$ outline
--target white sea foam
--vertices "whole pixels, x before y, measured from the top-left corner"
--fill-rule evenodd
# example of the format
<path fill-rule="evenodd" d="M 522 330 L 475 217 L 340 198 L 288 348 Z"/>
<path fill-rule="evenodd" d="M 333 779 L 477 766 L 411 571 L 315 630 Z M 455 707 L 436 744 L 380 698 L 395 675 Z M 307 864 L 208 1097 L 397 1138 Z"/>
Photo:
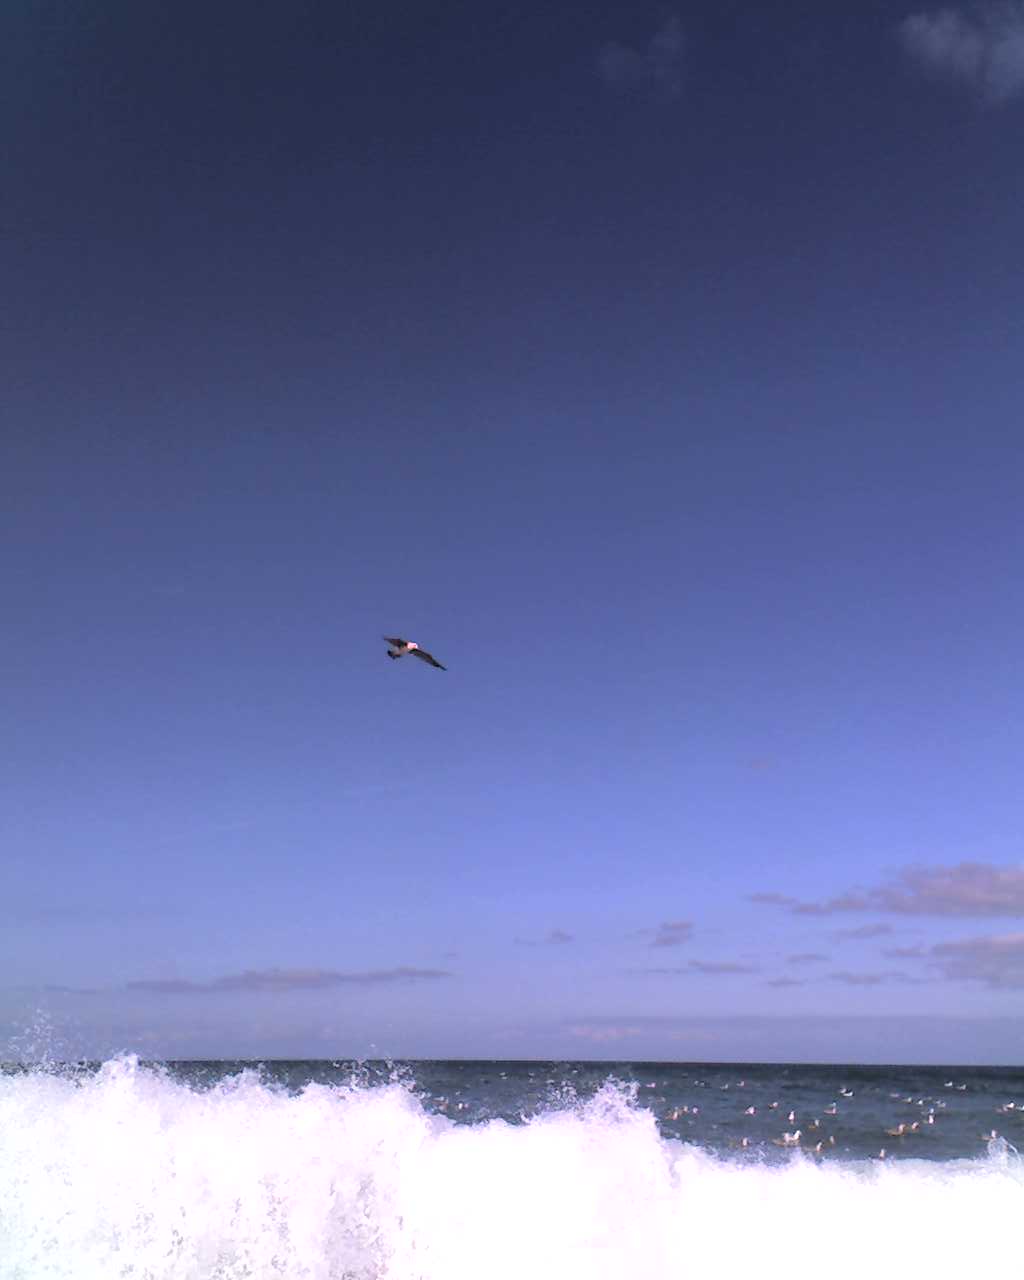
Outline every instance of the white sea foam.
<path fill-rule="evenodd" d="M 77 1081 L 45 1073 L 0 1077 L 0 1280 L 241 1280 L 680 1280 L 687 1277 L 747 1277 L 753 1270 L 801 1279 L 927 1276 L 937 1280 L 1017 1266 L 1024 1209 L 1024 1165 L 1004 1148 L 974 1162 L 819 1163 L 798 1155 L 780 1166 L 733 1163 L 658 1136 L 652 1117 L 610 1085 L 585 1105 L 552 1111 L 520 1127 L 497 1121 L 465 1127 L 428 1114 L 400 1083 L 377 1088 L 312 1085 L 292 1097 L 247 1072 L 201 1092 L 124 1057 Z"/>

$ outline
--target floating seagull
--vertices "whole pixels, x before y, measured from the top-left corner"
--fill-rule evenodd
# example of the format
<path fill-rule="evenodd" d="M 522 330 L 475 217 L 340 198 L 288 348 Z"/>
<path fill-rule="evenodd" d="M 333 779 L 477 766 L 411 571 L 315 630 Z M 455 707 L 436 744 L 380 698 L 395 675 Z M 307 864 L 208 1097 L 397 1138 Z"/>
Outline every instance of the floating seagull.
<path fill-rule="evenodd" d="M 429 653 L 421 648 L 414 642 L 394 637 L 384 637 L 389 646 L 387 653 L 389 658 L 396 659 L 410 653 L 431 665 L 442 670 L 447 669 Z"/>

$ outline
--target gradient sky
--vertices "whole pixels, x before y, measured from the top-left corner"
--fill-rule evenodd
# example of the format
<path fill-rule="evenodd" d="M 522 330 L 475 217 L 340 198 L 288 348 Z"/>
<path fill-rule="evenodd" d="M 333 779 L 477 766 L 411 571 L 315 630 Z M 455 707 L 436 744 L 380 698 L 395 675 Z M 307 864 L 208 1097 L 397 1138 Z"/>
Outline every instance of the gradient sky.
<path fill-rule="evenodd" d="M 3 763 L 0 772 L 0 1052 L 190 1056 L 422 1056 L 1011 1061 L 1024 1060 L 1024 675 L 1024 270 L 1024 5 L 937 9 L 906 3 L 523 4 L 494 11 L 476 4 L 23 2 L 4 5 L 0 524 Z M 383 632 L 417 639 L 450 669 L 386 660 Z"/>

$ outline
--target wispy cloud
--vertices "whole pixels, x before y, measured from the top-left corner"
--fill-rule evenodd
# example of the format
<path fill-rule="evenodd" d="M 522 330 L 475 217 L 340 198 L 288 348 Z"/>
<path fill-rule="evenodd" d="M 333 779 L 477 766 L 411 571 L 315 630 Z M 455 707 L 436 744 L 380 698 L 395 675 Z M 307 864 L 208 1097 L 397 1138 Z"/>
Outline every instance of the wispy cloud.
<path fill-rule="evenodd" d="M 573 1045 L 582 1054 L 611 1058 L 615 1055 L 636 1059 L 673 1057 L 672 1047 L 682 1046 L 681 1054 L 696 1060 L 744 1063 L 750 1061 L 791 1062 L 795 1052 L 807 1061 L 891 1063 L 893 1055 L 913 1044 L 917 1062 L 947 1063 L 951 1051 L 967 1062 L 1012 1061 L 1020 1040 L 1020 1019 L 1009 1017 L 954 1017 L 907 1013 L 896 1015 L 787 1014 L 779 1012 L 754 1016 L 691 1016 L 655 1017 L 620 1013 L 605 1015 L 587 1014 L 565 1020 L 560 1029 L 567 1038 L 559 1052 L 571 1054 Z"/>
<path fill-rule="evenodd" d="M 893 926 L 883 923 L 867 924 L 852 928 L 838 930 L 832 935 L 836 940 L 843 941 L 869 940 L 888 935 L 893 932 Z"/>
<path fill-rule="evenodd" d="M 880 972 L 855 972 L 845 971 L 833 972 L 829 976 L 833 981 L 855 986 L 875 986 L 890 982 L 908 982 L 916 981 L 900 971 L 891 970 Z"/>
<path fill-rule="evenodd" d="M 653 1033 L 671 1041 L 686 1041 L 692 1043 L 711 1043 L 718 1039 L 720 1034 L 717 1028 L 675 1017 L 641 1016 L 636 1018 L 597 1017 L 567 1024 L 565 1029 L 572 1038 L 596 1044 L 603 1044 L 649 1036 Z"/>
<path fill-rule="evenodd" d="M 927 957 L 929 953 L 928 948 L 919 944 L 900 946 L 886 949 L 881 953 L 885 958 L 898 959 L 918 959 Z"/>
<path fill-rule="evenodd" d="M 721 976 L 737 974 L 750 974 L 760 972 L 756 966 L 733 962 L 710 962 L 691 959 L 686 966 L 666 967 L 652 967 L 639 971 L 648 974 L 676 975 L 697 973 L 713 976 Z"/>
<path fill-rule="evenodd" d="M 598 71 L 605 83 L 616 89 L 625 89 L 647 93 L 665 102 L 678 97 L 682 88 L 682 63 L 685 41 L 682 25 L 677 15 L 671 15 L 642 50 L 614 42 L 604 45 L 598 56 Z"/>
<path fill-rule="evenodd" d="M 974 6 L 968 9 L 951 7 L 909 15 L 898 27 L 899 38 L 908 54 L 931 73 L 965 85 L 985 101 L 996 105 L 1024 92 L 1024 0 L 1003 0 L 1003 2 Z"/>
<path fill-rule="evenodd" d="M 798 979 L 787 975 L 766 980 L 766 985 L 778 988 L 783 988 L 801 986 L 806 985 L 806 981 L 802 979 Z"/>
<path fill-rule="evenodd" d="M 946 979 L 960 981 L 976 981 L 995 989 L 1024 989 L 1024 932 L 1001 935 L 981 937 L 934 945 L 930 951 L 931 960 Z"/>
<path fill-rule="evenodd" d="M 813 952 L 805 952 L 790 955 L 786 958 L 788 963 L 795 966 L 804 966 L 827 961 L 829 957 L 823 953 Z"/>
<path fill-rule="evenodd" d="M 685 943 L 691 940 L 694 927 L 691 921 L 680 920 L 661 923 L 655 932 L 655 936 L 649 945 L 653 947 L 674 947 Z"/>
<path fill-rule="evenodd" d="M 453 976 L 448 970 L 401 967 L 386 970 L 342 971 L 315 969 L 290 969 L 251 970 L 214 979 L 208 982 L 198 982 L 182 979 L 151 979 L 128 982 L 126 990 L 153 994 L 190 994 L 224 992 L 291 992 L 328 989 L 351 985 L 369 986 L 393 983 L 440 979 Z"/>
<path fill-rule="evenodd" d="M 183 979 L 142 979 L 127 983 L 125 989 L 132 992 L 140 992 L 150 994 L 183 994 L 212 991 L 218 988 L 213 984 L 205 984 Z"/>
<path fill-rule="evenodd" d="M 598 1044 L 614 1042 L 632 1038 L 643 1033 L 644 1027 L 628 1023 L 610 1023 L 606 1024 L 581 1023 L 571 1025 L 567 1028 L 568 1034 L 575 1038 Z"/>
<path fill-rule="evenodd" d="M 517 937 L 514 940 L 517 945 L 530 946 L 548 946 L 552 945 L 559 946 L 574 942 L 574 936 L 561 928 L 554 928 L 545 936 L 541 939 L 536 939 Z"/>
<path fill-rule="evenodd" d="M 702 974 L 713 975 L 750 974 L 759 972 L 757 966 L 734 962 L 709 962 L 697 960 L 691 960 L 688 967 Z"/>
<path fill-rule="evenodd" d="M 751 895 L 751 901 L 765 905 L 779 906 L 799 916 L 828 916 L 841 913 L 864 912 L 919 916 L 974 917 L 1024 917 L 1024 868 L 995 866 L 976 862 L 964 862 L 952 867 L 913 867 L 905 870 L 889 883 L 873 888 L 852 890 L 821 902 L 807 902 L 774 891 Z"/>

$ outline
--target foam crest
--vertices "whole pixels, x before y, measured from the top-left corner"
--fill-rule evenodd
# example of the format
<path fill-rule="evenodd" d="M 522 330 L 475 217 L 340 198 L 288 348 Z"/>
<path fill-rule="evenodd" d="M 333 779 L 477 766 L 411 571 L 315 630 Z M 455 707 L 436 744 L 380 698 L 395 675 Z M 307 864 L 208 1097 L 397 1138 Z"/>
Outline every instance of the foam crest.
<path fill-rule="evenodd" d="M 520 1126 L 498 1121 L 462 1126 L 426 1113 L 413 1093 L 398 1082 L 376 1087 L 310 1084 L 297 1095 L 272 1087 L 250 1070 L 200 1091 L 127 1057 L 107 1062 L 98 1073 L 74 1078 L 39 1072 L 0 1078 L 0 1280 L 102 1280 L 121 1275 L 144 1280 L 478 1280 L 681 1280 L 685 1277 L 731 1277 L 784 1266 L 788 1278 L 923 1274 L 937 1280 L 1004 1266 L 1015 1254 L 1024 1208 L 1024 1175 L 1020 1158 L 1006 1148 L 977 1161 L 821 1164 L 797 1155 L 784 1165 L 722 1160 L 694 1147 L 660 1139 L 651 1114 L 634 1106 L 628 1091 L 609 1084 L 587 1103 L 562 1105 Z"/>

